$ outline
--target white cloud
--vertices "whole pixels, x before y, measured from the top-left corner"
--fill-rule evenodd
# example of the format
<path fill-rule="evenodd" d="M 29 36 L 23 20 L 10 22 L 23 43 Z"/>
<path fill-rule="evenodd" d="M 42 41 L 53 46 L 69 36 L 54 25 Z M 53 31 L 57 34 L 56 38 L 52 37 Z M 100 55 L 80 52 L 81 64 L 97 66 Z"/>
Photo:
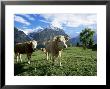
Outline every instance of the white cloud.
<path fill-rule="evenodd" d="M 16 16 L 15 14 L 14 19 L 14 20 L 21 23 L 26 25 L 30 25 L 30 22 L 26 21 L 23 17 L 19 16 Z"/>
<path fill-rule="evenodd" d="M 27 35 L 30 33 L 34 32 L 33 29 L 22 29 L 24 30 L 20 30 L 22 31 Z"/>
<path fill-rule="evenodd" d="M 40 29 L 44 29 L 43 28 L 39 26 L 33 29 L 26 29 L 28 28 L 24 29 L 26 28 L 22 29 L 18 29 L 22 31 L 27 35 L 30 33 L 35 32 L 36 32 Z"/>
<path fill-rule="evenodd" d="M 78 34 L 81 32 L 76 32 Z"/>
<path fill-rule="evenodd" d="M 58 27 L 63 28 L 63 26 L 73 27 L 77 27 L 81 25 L 87 25 L 96 24 L 97 22 L 96 14 L 42 14 L 41 16 L 45 18 L 46 21 L 50 21 L 52 25 Z"/>
<path fill-rule="evenodd" d="M 94 27 L 90 25 L 88 26 L 87 27 L 87 28 L 94 29 Z"/>
<path fill-rule="evenodd" d="M 51 24 L 53 27 L 57 27 L 62 28 L 62 22 L 61 24 L 59 20 L 53 20 Z"/>
<path fill-rule="evenodd" d="M 26 14 L 21 14 L 21 15 L 26 17 L 28 19 L 33 21 L 34 20 L 36 19 L 31 16 L 32 15 Z"/>
<path fill-rule="evenodd" d="M 42 22 L 46 23 L 50 23 L 50 22 L 43 20 L 39 20 Z"/>

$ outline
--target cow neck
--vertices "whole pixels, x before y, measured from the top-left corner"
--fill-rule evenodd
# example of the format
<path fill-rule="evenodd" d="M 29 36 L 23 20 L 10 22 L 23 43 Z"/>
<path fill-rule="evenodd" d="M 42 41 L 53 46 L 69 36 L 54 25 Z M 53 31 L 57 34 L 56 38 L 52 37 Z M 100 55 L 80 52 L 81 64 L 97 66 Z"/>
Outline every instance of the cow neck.
<path fill-rule="evenodd" d="M 30 43 L 26 43 L 25 47 L 26 45 L 26 49 L 28 49 L 28 51 L 33 52 L 32 43 L 33 42 L 28 42 Z"/>
<path fill-rule="evenodd" d="M 61 50 L 58 48 L 58 41 L 55 40 L 53 44 L 53 47 L 56 53 L 57 52 Z"/>

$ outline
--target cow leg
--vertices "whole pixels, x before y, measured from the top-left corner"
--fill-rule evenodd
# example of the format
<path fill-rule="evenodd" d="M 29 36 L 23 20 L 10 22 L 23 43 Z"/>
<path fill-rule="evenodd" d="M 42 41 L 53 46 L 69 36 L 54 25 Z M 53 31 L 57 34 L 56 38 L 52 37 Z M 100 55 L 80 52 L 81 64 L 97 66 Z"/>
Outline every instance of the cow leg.
<path fill-rule="evenodd" d="M 16 53 L 16 59 L 18 63 L 19 60 L 19 53 Z"/>
<path fill-rule="evenodd" d="M 28 64 L 30 64 L 30 57 L 28 55 Z"/>
<path fill-rule="evenodd" d="M 58 59 L 59 61 L 59 65 L 62 66 L 61 61 L 61 51 L 59 51 Z"/>
<path fill-rule="evenodd" d="M 55 63 L 55 56 L 53 55 L 51 55 L 52 61 L 52 65 L 56 64 Z"/>
<path fill-rule="evenodd" d="M 19 52 L 18 54 L 18 60 L 22 61 L 21 60 L 21 56 Z"/>
<path fill-rule="evenodd" d="M 58 57 L 61 57 L 61 51 L 59 51 L 59 53 Z"/>
<path fill-rule="evenodd" d="M 50 55 L 50 60 L 54 59 L 53 58 L 51 54 Z"/>
<path fill-rule="evenodd" d="M 17 63 L 19 60 L 19 56 L 17 56 Z"/>
<path fill-rule="evenodd" d="M 60 57 L 58 58 L 59 62 L 59 66 L 62 66 L 61 62 L 61 58 Z"/>
<path fill-rule="evenodd" d="M 20 55 L 17 53 L 15 55 L 16 62 L 18 62 L 19 58 L 18 56 Z"/>
<path fill-rule="evenodd" d="M 49 53 L 47 51 L 46 55 L 48 61 L 49 58 Z"/>
<path fill-rule="evenodd" d="M 52 59 L 50 54 L 49 57 L 50 61 Z"/>
<path fill-rule="evenodd" d="M 29 64 L 30 64 L 31 54 L 30 52 L 28 55 L 27 53 L 28 63 Z"/>
<path fill-rule="evenodd" d="M 19 54 L 19 58 L 22 63 L 21 55 L 23 54 Z"/>

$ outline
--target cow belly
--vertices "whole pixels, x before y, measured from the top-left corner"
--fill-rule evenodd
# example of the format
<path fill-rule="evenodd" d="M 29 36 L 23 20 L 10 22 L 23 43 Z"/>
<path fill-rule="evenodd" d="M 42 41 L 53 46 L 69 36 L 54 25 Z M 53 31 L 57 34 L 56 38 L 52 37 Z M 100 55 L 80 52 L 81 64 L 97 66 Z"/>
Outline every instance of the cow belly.
<path fill-rule="evenodd" d="M 33 49 L 31 48 L 18 48 L 20 49 L 16 49 L 15 52 L 16 53 L 24 54 L 28 53 L 32 53 L 33 51 Z"/>

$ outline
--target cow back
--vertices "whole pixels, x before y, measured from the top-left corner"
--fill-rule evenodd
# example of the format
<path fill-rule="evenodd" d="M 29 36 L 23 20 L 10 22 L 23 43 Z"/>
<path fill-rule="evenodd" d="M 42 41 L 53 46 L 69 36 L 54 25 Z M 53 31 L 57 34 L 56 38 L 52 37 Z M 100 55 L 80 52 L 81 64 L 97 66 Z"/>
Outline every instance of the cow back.
<path fill-rule="evenodd" d="M 33 52 L 32 43 L 30 42 L 26 42 L 24 43 L 19 43 L 15 45 L 15 50 L 14 48 L 15 53 L 19 53 L 23 54 L 28 53 L 32 53 Z"/>

